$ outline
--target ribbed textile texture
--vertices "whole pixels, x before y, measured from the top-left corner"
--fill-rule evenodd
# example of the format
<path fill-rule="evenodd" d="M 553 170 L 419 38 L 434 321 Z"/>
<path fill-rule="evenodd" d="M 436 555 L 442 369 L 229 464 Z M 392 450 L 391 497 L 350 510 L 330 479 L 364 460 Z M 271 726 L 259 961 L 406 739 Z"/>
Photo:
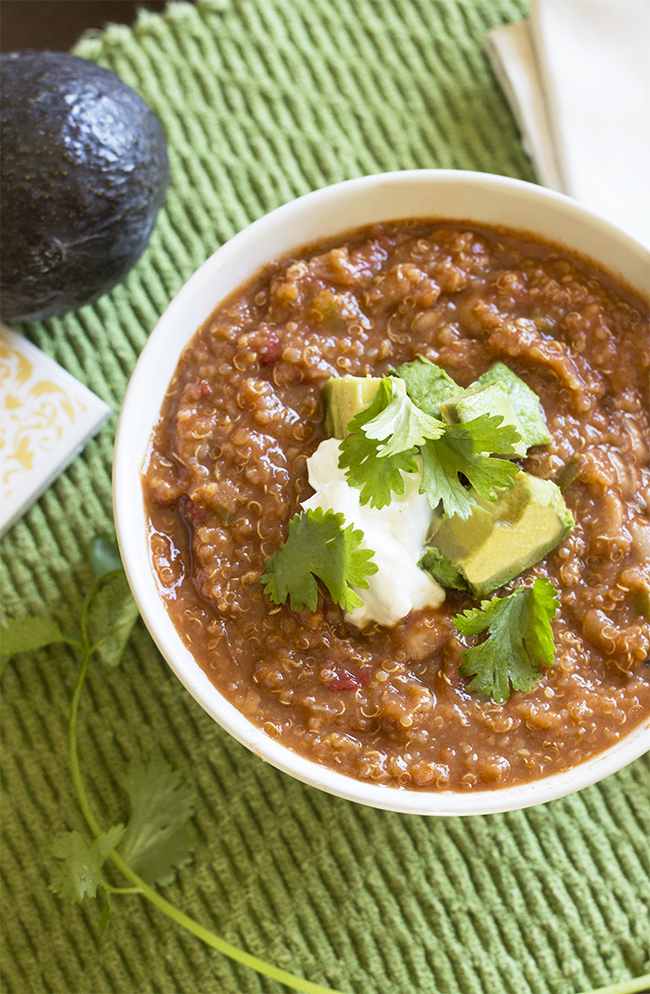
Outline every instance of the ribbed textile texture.
<path fill-rule="evenodd" d="M 648 760 L 643 760 L 577 795 L 519 813 L 431 820 L 363 808 L 303 786 L 254 757 L 210 720 L 175 679 L 139 621 L 119 669 L 93 664 L 81 704 L 80 744 L 89 797 L 107 826 L 126 816 L 119 774 L 130 759 L 161 754 L 198 789 L 198 846 L 194 861 L 164 893 L 173 903 L 239 947 L 305 978 L 355 994 L 573 994 L 648 974 Z M 142 12 L 133 29 L 114 25 L 79 42 L 76 53 L 110 68 L 141 93 L 160 119 L 169 139 L 173 183 L 149 247 L 122 286 L 78 312 L 22 328 L 35 343 L 115 408 L 114 419 L 6 537 L 2 565 L 2 604 L 8 616 L 53 612 L 63 625 L 74 626 L 90 577 L 88 544 L 111 523 L 111 459 L 117 412 L 139 351 L 166 304 L 199 264 L 235 232 L 267 211 L 314 188 L 370 172 L 429 167 L 472 169 L 533 180 L 533 174 L 483 49 L 487 29 L 526 15 L 524 0 L 204 0 L 196 6 L 177 1 L 162 16 Z M 114 923 L 101 939 L 98 904 L 88 901 L 73 908 L 47 890 L 52 860 L 45 847 L 54 834 L 74 828 L 86 833 L 67 764 L 66 720 L 79 661 L 65 648 L 17 656 L 3 674 L 3 990 L 12 994 L 251 994 L 285 989 L 211 950 L 136 895 L 114 898 Z"/>

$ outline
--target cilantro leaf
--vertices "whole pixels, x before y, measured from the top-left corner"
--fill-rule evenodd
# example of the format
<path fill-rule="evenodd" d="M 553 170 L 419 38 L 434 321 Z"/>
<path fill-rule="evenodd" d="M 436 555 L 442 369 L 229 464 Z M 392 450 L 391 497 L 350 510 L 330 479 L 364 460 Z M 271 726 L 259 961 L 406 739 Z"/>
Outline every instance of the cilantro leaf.
<path fill-rule="evenodd" d="M 369 439 L 389 440 L 377 451 L 377 455 L 383 458 L 410 450 L 415 446 L 421 446 L 427 438 L 437 439 L 445 430 L 445 424 L 419 409 L 402 389 L 397 386 L 397 381 L 384 378 L 390 384 L 391 396 L 386 407 L 377 415 L 359 427 Z"/>
<path fill-rule="evenodd" d="M 469 690 L 500 703 L 510 698 L 512 690 L 530 691 L 541 674 L 539 667 L 553 665 L 555 649 L 550 621 L 555 617 L 559 604 L 554 586 L 546 579 L 536 578 L 532 587 L 518 589 L 506 597 L 483 600 L 480 607 L 466 611 L 454 619 L 454 625 L 462 635 L 472 636 L 488 630 L 488 639 L 462 652 L 461 675 L 473 678 L 468 685 Z"/>
<path fill-rule="evenodd" d="M 28 616 L 22 619 L 8 619 L 0 628 L 0 651 L 3 657 L 8 657 L 22 652 L 34 650 L 45 646 L 49 644 L 66 640 L 57 622 L 52 618 L 41 616 Z"/>
<path fill-rule="evenodd" d="M 56 894 L 75 903 L 80 903 L 86 895 L 96 897 L 97 888 L 103 885 L 102 867 L 109 854 L 118 844 L 125 830 L 123 825 L 116 825 L 97 837 L 92 843 L 88 843 L 77 831 L 66 832 L 56 837 L 48 847 L 50 852 L 59 862 L 53 869 L 50 888 Z"/>
<path fill-rule="evenodd" d="M 136 873 L 148 883 L 165 885 L 173 881 L 177 871 L 191 860 L 196 840 L 195 832 L 187 823 L 195 812 L 196 792 L 182 782 L 181 775 L 161 759 L 147 763 L 132 762 L 120 779 L 130 798 L 131 814 L 124 834 L 118 848 L 121 855 Z"/>
<path fill-rule="evenodd" d="M 447 435 L 438 440 L 430 440 L 421 450 L 423 474 L 419 492 L 425 494 L 431 509 L 435 510 L 442 500 L 444 512 L 447 516 L 457 515 L 463 519 L 467 519 L 475 502 L 469 491 L 459 479 L 458 472 L 457 452 L 454 446 L 450 445 Z"/>
<path fill-rule="evenodd" d="M 99 578 L 111 572 L 119 571 L 123 568 L 116 536 L 114 531 L 93 538 L 90 548 L 90 562 L 94 578 Z"/>
<path fill-rule="evenodd" d="M 475 500 L 459 477 L 461 473 L 480 495 L 491 501 L 496 500 L 500 492 L 511 488 L 518 468 L 513 462 L 486 454 L 493 452 L 508 454 L 513 451 L 512 445 L 516 429 L 509 425 L 501 426 L 502 417 L 485 414 L 462 424 L 448 425 L 443 436 L 437 439 L 428 439 L 422 447 L 423 475 L 419 493 L 426 494 L 430 507 L 434 510 L 442 500 L 444 512 L 448 515 L 457 515 L 464 519 L 468 518 Z"/>
<path fill-rule="evenodd" d="M 442 501 L 445 514 L 468 518 L 475 501 L 464 485 L 467 480 L 480 495 L 491 501 L 496 500 L 500 492 L 511 487 L 517 468 L 512 462 L 494 457 L 492 453 L 512 455 L 521 436 L 513 425 L 503 424 L 502 415 L 483 414 L 462 424 L 446 424 L 424 412 L 388 378 L 384 377 L 371 405 L 356 415 L 348 425 L 349 435 L 340 442 L 339 468 L 346 469 L 347 482 L 361 490 L 360 502 L 380 509 L 390 503 L 392 493 L 404 493 L 404 472 L 417 472 L 416 453 L 419 449 L 423 462 L 423 476 L 419 492 L 426 495 L 432 510 Z"/>
<path fill-rule="evenodd" d="M 96 650 L 102 661 L 110 665 L 117 665 L 123 653 L 128 637 L 138 615 L 138 610 L 132 597 L 122 566 L 116 539 L 114 534 L 97 537 L 92 541 L 90 552 L 91 567 L 97 582 L 88 595 L 82 614 L 82 622 L 91 652 Z M 9 658 L 18 653 L 34 650 L 56 642 L 64 642 L 84 648 L 77 640 L 66 636 L 53 618 L 44 616 L 29 616 L 22 619 L 10 619 L 0 626 L 0 661 L 3 669 Z"/>
<path fill-rule="evenodd" d="M 111 666 L 118 665 L 132 629 L 138 616 L 138 608 L 133 599 L 124 571 L 120 569 L 102 575 L 89 601 L 84 621 L 86 633 L 89 643 L 97 653 L 102 662 Z"/>
<path fill-rule="evenodd" d="M 385 454 L 380 459 L 381 442 L 368 436 L 363 429 L 388 407 L 392 398 L 393 385 L 384 376 L 371 405 L 354 416 L 348 425 L 349 435 L 339 443 L 340 456 L 338 465 L 342 469 L 347 469 L 346 477 L 349 484 L 360 489 L 360 502 L 365 505 L 369 502 L 372 507 L 381 508 L 391 503 L 391 492 L 402 494 L 405 486 L 402 472 L 416 472 L 419 467 L 415 458 L 416 447 L 391 455 Z"/>
<path fill-rule="evenodd" d="M 343 513 L 315 508 L 295 515 L 290 522 L 288 539 L 270 558 L 266 565 L 262 578 L 265 583 L 265 592 L 275 604 L 283 604 L 289 596 L 291 610 L 300 611 L 305 607 L 312 612 L 316 610 L 318 594 L 316 576 L 324 583 L 336 604 L 349 611 L 363 603 L 351 586 L 365 588 L 369 586 L 366 576 L 377 572 L 377 565 L 370 561 L 374 554 L 372 550 L 357 548 L 363 537 L 362 530 L 355 530 L 352 524 L 346 527 Z"/>
<path fill-rule="evenodd" d="M 421 410 L 435 418 L 440 418 L 439 404 L 461 392 L 462 388 L 441 368 L 422 356 L 418 356 L 415 361 L 403 363 L 395 369 L 391 371 L 391 375 L 398 377 L 405 382 L 407 393 L 410 398 Z"/>
<path fill-rule="evenodd" d="M 413 473 L 417 471 L 418 465 L 415 455 L 415 448 L 395 455 L 379 458 L 380 443 L 367 438 L 364 443 L 359 440 L 364 437 L 350 435 L 340 443 L 341 455 L 338 460 L 340 468 L 349 470 L 346 476 L 349 485 L 360 488 L 360 502 L 379 509 L 391 504 L 391 493 L 403 494 L 405 487 L 403 473 Z"/>
<path fill-rule="evenodd" d="M 102 908 L 99 925 L 100 935 L 104 935 L 107 929 L 113 920 L 112 910 L 109 897 L 107 895 Z"/>
<path fill-rule="evenodd" d="M 516 454 L 516 444 L 521 441 L 521 434 L 513 424 L 505 423 L 502 414 L 494 415 L 483 413 L 470 420 L 454 425 L 448 425 L 448 430 L 452 435 L 456 434 L 451 429 L 463 429 L 470 435 L 474 451 L 478 453 L 490 453 L 504 455 L 511 455 Z"/>

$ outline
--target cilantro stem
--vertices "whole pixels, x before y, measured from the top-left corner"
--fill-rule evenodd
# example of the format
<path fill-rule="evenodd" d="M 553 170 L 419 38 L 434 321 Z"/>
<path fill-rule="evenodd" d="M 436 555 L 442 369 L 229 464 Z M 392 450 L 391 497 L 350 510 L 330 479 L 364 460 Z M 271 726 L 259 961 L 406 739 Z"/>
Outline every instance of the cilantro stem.
<path fill-rule="evenodd" d="M 147 898 L 158 908 L 205 943 L 232 959 L 251 968 L 268 977 L 276 980 L 288 987 L 306 994 L 342 994 L 342 992 L 307 981 L 272 965 L 242 950 L 223 939 L 187 915 L 160 895 L 137 876 L 117 852 L 112 851 L 110 857 L 123 875 L 134 884 L 140 887 L 142 895 Z"/>
<path fill-rule="evenodd" d="M 125 878 L 131 882 L 132 887 L 114 887 L 105 883 L 101 885 L 111 894 L 140 894 L 175 922 L 186 929 L 206 944 L 232 959 L 262 974 L 304 994 L 342 994 L 342 992 L 310 982 L 262 960 L 240 949 L 222 938 L 193 919 L 163 897 L 136 874 L 121 856 L 114 849 L 110 854 L 110 858 Z M 69 757 L 73 780 L 84 817 L 93 835 L 97 837 L 102 833 L 88 801 L 81 773 L 78 751 L 77 722 L 80 699 L 94 647 L 89 644 L 86 633 L 85 624 L 81 624 L 84 643 L 82 661 L 71 704 L 68 733 Z M 650 974 L 587 992 L 587 994 L 641 994 L 650 988 Z"/>
<path fill-rule="evenodd" d="M 627 981 L 622 981 L 611 985 L 587 992 L 585 994 L 643 994 L 650 989 L 650 973 Z"/>
<path fill-rule="evenodd" d="M 103 879 L 101 887 L 108 893 L 113 894 L 141 894 L 142 892 L 141 887 L 116 887 L 109 884 Z"/>
<path fill-rule="evenodd" d="M 83 645 L 76 639 L 69 637 L 63 636 L 59 641 L 64 644 L 68 645 L 78 650 L 83 650 Z"/>
<path fill-rule="evenodd" d="M 80 767 L 79 760 L 77 732 L 77 723 L 79 703 L 87 672 L 92 650 L 85 639 L 86 643 L 83 654 L 80 670 L 74 690 L 71 704 L 68 727 L 68 741 L 69 759 L 72 777 L 81 809 L 85 819 L 94 836 L 97 837 L 101 834 L 101 830 L 95 818 L 87 798 Z"/>
<path fill-rule="evenodd" d="M 140 893 L 165 914 L 205 943 L 228 957 L 262 974 L 304 994 L 342 994 L 342 992 L 310 982 L 249 954 L 223 939 L 190 917 L 164 898 L 136 874 L 120 855 L 114 849 L 110 854 L 110 858 L 123 875 L 133 886 L 129 888 L 115 888 L 109 885 L 106 889 L 112 893 Z M 80 806 L 86 822 L 95 838 L 101 835 L 102 831 L 89 803 L 80 768 L 77 731 L 79 704 L 91 657 L 95 647 L 90 644 L 85 623 L 86 611 L 84 606 L 81 626 L 83 645 L 83 656 L 71 704 L 68 727 L 68 743 L 71 772 Z M 92 590 L 85 604 L 89 604 Z"/>

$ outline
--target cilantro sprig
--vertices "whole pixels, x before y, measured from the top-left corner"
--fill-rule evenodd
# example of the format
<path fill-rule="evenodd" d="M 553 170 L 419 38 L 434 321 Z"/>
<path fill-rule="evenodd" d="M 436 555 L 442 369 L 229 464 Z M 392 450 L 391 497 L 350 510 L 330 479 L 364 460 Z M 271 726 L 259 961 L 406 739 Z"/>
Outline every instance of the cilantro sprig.
<path fill-rule="evenodd" d="M 484 641 L 463 651 L 460 674 L 472 678 L 467 688 L 485 698 L 490 697 L 498 704 L 508 699 L 513 691 L 529 692 L 541 675 L 540 667 L 553 665 L 555 651 L 551 623 L 559 606 L 556 588 L 546 579 L 537 577 L 531 587 L 518 589 L 506 596 L 482 600 L 480 607 L 465 611 L 454 619 L 455 628 L 466 637 L 476 636 L 487 630 L 489 636 Z"/>
<path fill-rule="evenodd" d="M 0 652 L 3 663 L 19 654 L 60 642 L 79 652 L 81 662 L 68 717 L 68 758 L 79 804 L 91 837 L 74 830 L 56 835 L 48 847 L 54 861 L 50 884 L 51 891 L 73 904 L 101 897 L 100 930 L 103 935 L 113 919 L 111 897 L 122 894 L 138 894 L 213 949 L 259 973 L 304 994 L 338 994 L 342 993 L 308 981 L 240 949 L 206 928 L 164 898 L 155 887 L 167 885 L 192 858 L 197 836 L 189 823 L 194 813 L 196 793 L 167 762 L 157 758 L 148 762 L 133 761 L 120 779 L 130 801 L 130 818 L 102 830 L 87 796 L 81 769 L 77 734 L 78 712 L 84 684 L 93 656 L 108 666 L 118 666 L 138 613 L 123 571 L 116 544 L 113 538 L 100 538 L 93 543 L 90 559 L 95 579 L 83 603 L 77 634 L 66 634 L 54 618 L 35 616 L 10 621 L 0 627 Z M 110 878 L 117 869 L 128 885 L 116 887 Z"/>
<path fill-rule="evenodd" d="M 349 433 L 340 443 L 339 467 L 345 469 L 348 482 L 361 490 L 360 500 L 363 505 L 370 503 L 371 507 L 380 508 L 390 504 L 392 492 L 402 495 L 405 484 L 402 473 L 417 472 L 416 446 L 412 443 L 401 452 L 390 454 L 385 452 L 381 458 L 382 440 L 371 437 L 365 429 L 388 408 L 394 394 L 389 378 L 384 377 L 371 404 L 352 418 L 348 426 Z"/>
<path fill-rule="evenodd" d="M 90 844 L 77 830 L 59 834 L 49 846 L 49 851 L 58 861 L 52 872 L 50 888 L 53 892 L 74 903 L 81 903 L 86 896 L 95 898 L 100 887 L 108 892 L 114 889 L 106 880 L 103 873 L 103 867 L 112 850 L 116 849 L 125 831 L 125 825 L 119 824 L 102 833 Z M 109 923 L 108 915 L 105 915 L 105 926 Z"/>
<path fill-rule="evenodd" d="M 383 458 L 407 451 L 424 444 L 425 440 L 438 438 L 446 431 L 444 422 L 421 410 L 398 385 L 398 380 L 383 377 L 378 391 L 381 408 L 378 414 L 360 421 L 360 428 L 368 438 L 385 442 L 378 450 L 377 455 Z"/>
<path fill-rule="evenodd" d="M 306 608 L 312 612 L 316 610 L 318 595 L 317 577 L 324 583 L 333 599 L 340 607 L 350 612 L 364 602 L 352 587 L 369 588 L 367 576 L 377 572 L 378 566 L 370 561 L 374 553 L 370 550 L 357 548 L 363 538 L 363 532 L 350 525 L 346 526 L 343 513 L 315 508 L 295 515 L 290 522 L 287 541 L 268 559 L 262 578 L 267 596 L 276 604 L 282 604 L 289 598 L 291 609 L 298 612 Z"/>
<path fill-rule="evenodd" d="M 418 453 L 421 458 L 422 478 L 419 492 L 425 495 L 433 511 L 441 504 L 445 514 L 468 518 L 476 500 L 465 484 L 469 482 L 480 495 L 491 501 L 496 500 L 500 492 L 511 487 L 518 468 L 512 461 L 498 457 L 514 454 L 521 437 L 514 425 L 504 424 L 502 415 L 484 414 L 461 424 L 449 424 L 421 409 L 409 395 L 411 379 L 383 377 L 372 403 L 353 418 L 347 426 L 348 434 L 340 443 L 339 468 L 346 470 L 347 483 L 360 489 L 360 502 L 381 509 L 391 502 L 393 493 L 402 495 L 405 487 L 404 473 L 416 473 L 419 468 Z M 435 366 L 421 364 L 425 377 L 440 373 Z M 418 374 L 417 384 L 418 396 L 422 393 L 422 373 Z M 406 392 L 397 385 L 405 382 Z"/>
<path fill-rule="evenodd" d="M 104 866 L 114 850 L 147 884 L 167 885 L 173 881 L 178 870 L 190 862 L 196 842 L 195 832 L 187 824 L 195 812 L 196 792 L 183 783 L 179 774 L 164 761 L 159 759 L 146 763 L 134 761 L 126 769 L 121 781 L 130 799 L 131 814 L 126 824 L 119 824 L 99 833 L 90 843 L 76 830 L 56 836 L 48 850 L 58 860 L 52 872 L 50 888 L 56 894 L 78 904 L 87 896 L 94 899 L 101 888 L 105 895 L 100 924 L 102 934 L 112 919 L 110 895 L 118 893 L 141 893 L 141 887 L 116 888 L 108 882 Z"/>
<path fill-rule="evenodd" d="M 423 471 L 420 493 L 425 493 L 431 508 L 435 509 L 441 501 L 445 513 L 467 519 L 477 501 L 461 480 L 461 474 L 481 496 L 490 501 L 495 501 L 501 491 L 509 489 L 518 470 L 517 465 L 509 460 L 496 457 L 490 453 L 506 455 L 514 453 L 514 444 L 521 437 L 513 425 L 502 425 L 502 416 L 483 414 L 467 422 L 447 425 L 442 437 L 427 440 L 421 450 Z"/>
<path fill-rule="evenodd" d="M 102 658 L 109 665 L 117 665 L 126 642 L 126 616 L 134 623 L 138 614 L 125 582 L 120 581 L 118 550 L 109 543 L 99 542 L 94 544 L 92 557 L 96 579 L 84 602 L 78 636 L 66 636 L 55 619 L 35 616 L 0 625 L 0 644 L 4 659 L 56 643 L 67 644 L 81 652 L 82 661 L 72 701 L 68 725 L 69 756 L 81 809 L 93 837 L 90 841 L 78 831 L 62 832 L 49 846 L 56 863 L 51 876 L 51 888 L 64 899 L 76 904 L 95 898 L 100 890 L 106 894 L 99 925 L 103 934 L 113 918 L 108 895 L 139 894 L 210 947 L 289 988 L 309 994 L 342 994 L 340 992 L 302 979 L 245 952 L 216 935 L 166 900 L 145 878 L 163 885 L 190 858 L 193 841 L 190 831 L 182 843 L 180 838 L 194 807 L 194 792 L 182 784 L 179 776 L 165 762 L 131 763 L 121 780 L 131 800 L 131 815 L 126 825 L 120 823 L 102 831 L 89 804 L 80 770 L 76 728 L 79 703 L 91 657 L 98 652 L 100 644 L 106 647 Z M 552 648 L 548 628 L 556 606 L 553 586 L 545 580 L 536 580 L 533 588 L 517 591 L 508 598 L 495 598 L 456 618 L 456 627 L 468 636 L 498 627 L 505 630 L 511 622 L 517 620 L 518 641 L 534 659 L 538 655 L 540 664 L 549 665 Z M 647 988 L 648 976 L 612 986 L 610 994 L 634 994 Z M 520 601 L 532 598 L 533 638 L 522 628 L 521 620 L 526 610 Z M 131 886 L 116 887 L 108 881 L 107 864 L 109 859 Z M 90 628 L 94 627 L 96 642 L 91 641 Z M 103 600 L 102 610 L 97 613 L 97 603 Z M 140 869 L 141 877 L 134 870 L 131 861 Z"/>

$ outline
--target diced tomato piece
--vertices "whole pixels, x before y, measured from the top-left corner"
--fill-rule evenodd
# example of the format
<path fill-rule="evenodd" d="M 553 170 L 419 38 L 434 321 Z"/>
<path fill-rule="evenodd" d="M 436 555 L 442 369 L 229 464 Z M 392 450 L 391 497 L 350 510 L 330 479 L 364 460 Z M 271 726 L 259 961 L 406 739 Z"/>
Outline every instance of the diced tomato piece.
<path fill-rule="evenodd" d="M 283 347 L 278 337 L 273 332 L 267 334 L 266 339 L 263 344 L 259 347 L 258 352 L 260 363 L 263 366 L 271 365 L 279 361 L 282 355 Z"/>
<path fill-rule="evenodd" d="M 190 518 L 195 521 L 202 520 L 206 515 L 206 509 L 197 505 L 185 494 L 183 501 L 183 508 L 186 518 Z"/>
<path fill-rule="evenodd" d="M 326 683 L 327 688 L 335 692 L 353 690 L 359 689 L 362 685 L 362 681 L 359 675 L 354 674 L 340 666 L 332 666 L 331 668 L 337 675 Z"/>

